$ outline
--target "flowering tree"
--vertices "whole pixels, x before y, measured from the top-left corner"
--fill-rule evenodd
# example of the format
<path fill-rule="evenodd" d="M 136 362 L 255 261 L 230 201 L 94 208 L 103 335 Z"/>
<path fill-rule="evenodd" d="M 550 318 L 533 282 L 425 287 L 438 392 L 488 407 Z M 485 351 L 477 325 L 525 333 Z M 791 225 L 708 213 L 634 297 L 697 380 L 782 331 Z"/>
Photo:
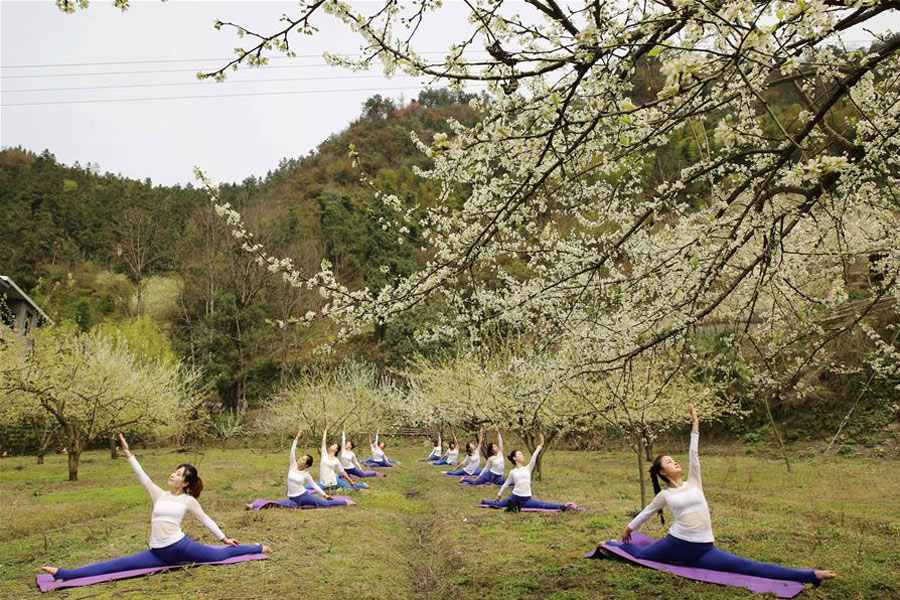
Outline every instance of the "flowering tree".
<path fill-rule="evenodd" d="M 222 79 L 233 67 L 263 65 L 273 51 L 293 55 L 292 35 L 314 35 L 319 18 L 337 18 L 361 36 L 360 57 L 326 56 L 331 62 L 362 70 L 380 61 L 386 74 L 400 71 L 460 86 L 472 81 L 487 85 L 490 100 L 473 100 L 485 118 L 472 128 L 451 122 L 452 135 L 417 143 L 434 165 L 418 174 L 441 185 L 435 200 L 409 209 L 388 193 L 379 198 L 396 210 L 396 233 L 401 237 L 414 221 L 430 258 L 420 270 L 373 291 L 347 289 L 326 263 L 317 273 L 300 270 L 291 259 L 271 256 L 209 185 L 218 208 L 248 252 L 291 285 L 321 291 L 328 303 L 302 319 L 325 316 L 341 321 L 348 335 L 374 322 L 385 322 L 434 295 L 443 295 L 450 310 L 430 328 L 434 335 L 479 338 L 487 322 L 530 333 L 546 347 L 563 341 L 576 361 L 566 371 L 569 377 L 622 372 L 633 358 L 664 344 L 681 344 L 704 319 L 746 323 L 736 337 L 746 336 L 753 321 L 771 329 L 828 308 L 828 292 L 841 288 L 847 259 L 875 255 L 885 279 L 878 294 L 898 296 L 900 218 L 896 203 L 900 162 L 900 36 L 877 37 L 867 49 L 847 50 L 840 35 L 898 10 L 897 1 L 818 0 L 758 2 L 751 0 L 582 2 L 479 0 L 469 1 L 471 27 L 437 60 L 416 50 L 421 23 L 439 18 L 440 3 L 427 0 L 369 3 L 360 8 L 337 0 L 307 0 L 268 33 L 221 21 L 216 24 L 252 42 L 225 65 L 201 76 Z M 656 161 L 677 139 L 692 139 L 695 159 L 662 177 L 649 176 Z M 468 192 L 461 204 L 445 202 L 459 188 Z M 59 1 L 64 10 L 74 9 L 75 2 Z"/>
<path fill-rule="evenodd" d="M 124 344 L 118 344 L 98 335 L 80 333 L 72 325 L 46 326 L 35 331 L 33 347 L 30 351 L 10 333 L 4 333 L 0 343 L 0 385 L 11 408 L 4 410 L 3 415 L 34 416 L 43 411 L 55 420 L 67 444 L 69 481 L 77 481 L 80 456 L 86 445 L 99 437 L 120 429 L 164 433 L 179 427 L 179 410 L 187 405 L 194 376 L 169 361 L 140 363 Z"/>
<path fill-rule="evenodd" d="M 508 340 L 496 342 L 478 349 L 459 349 L 456 354 L 436 361 L 422 361 L 406 373 L 411 388 L 401 405 L 400 412 L 424 425 L 450 424 L 465 428 L 473 428 L 483 424 L 495 425 L 518 436 L 533 453 L 543 433 L 547 447 L 559 436 L 589 428 L 597 417 L 594 408 L 564 386 L 566 364 L 558 355 L 531 352 L 525 340 Z M 541 458 L 546 452 L 538 456 L 535 477 L 540 478 Z"/>
<path fill-rule="evenodd" d="M 391 400 L 398 394 L 390 382 L 378 376 L 373 368 L 356 363 L 346 363 L 331 372 L 300 378 L 289 384 L 273 398 L 268 407 L 268 416 L 261 422 L 267 431 L 275 431 L 281 434 L 292 434 L 299 427 L 312 434 L 314 439 L 328 425 L 334 432 L 344 429 L 348 432 L 372 432 L 385 422 L 387 408 Z"/>

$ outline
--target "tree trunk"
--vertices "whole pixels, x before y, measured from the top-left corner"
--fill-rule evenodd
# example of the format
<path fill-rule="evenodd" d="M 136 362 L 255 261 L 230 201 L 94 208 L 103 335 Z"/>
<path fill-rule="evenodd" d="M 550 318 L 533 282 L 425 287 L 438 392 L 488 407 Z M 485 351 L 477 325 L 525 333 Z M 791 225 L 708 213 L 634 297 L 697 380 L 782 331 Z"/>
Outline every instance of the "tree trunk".
<path fill-rule="evenodd" d="M 778 443 L 788 472 L 791 472 L 791 467 L 784 442 L 771 411 L 771 405 L 769 397 L 769 394 L 763 394 L 763 399 L 765 406 L 767 415 Z M 779 396 L 779 393 L 776 391 L 771 394 L 773 398 Z"/>
<path fill-rule="evenodd" d="M 111 435 L 109 439 L 110 459 L 118 459 L 118 452 L 115 437 Z"/>
<path fill-rule="evenodd" d="M 73 447 L 68 450 L 68 481 L 78 481 L 78 472 L 81 450 L 80 448 L 77 449 Z"/>
<path fill-rule="evenodd" d="M 646 491 L 646 484 L 643 475 L 643 468 L 642 445 L 638 438 L 635 443 L 635 447 L 637 463 L 637 471 L 640 484 L 641 506 L 647 506 Z"/>
<path fill-rule="evenodd" d="M 39 451 L 36 458 L 36 464 L 44 464 L 44 452 L 43 450 L 39 450 Z"/>

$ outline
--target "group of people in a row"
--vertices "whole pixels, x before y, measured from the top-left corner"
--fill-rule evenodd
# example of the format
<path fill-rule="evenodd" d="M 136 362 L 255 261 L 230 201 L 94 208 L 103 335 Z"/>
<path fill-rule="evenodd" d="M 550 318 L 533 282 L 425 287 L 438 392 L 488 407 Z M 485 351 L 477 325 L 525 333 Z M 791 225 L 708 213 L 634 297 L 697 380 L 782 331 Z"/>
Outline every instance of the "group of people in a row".
<path fill-rule="evenodd" d="M 758 562 L 725 552 L 715 547 L 708 504 L 703 493 L 699 455 L 699 421 L 696 410 L 691 405 L 692 430 L 689 451 L 689 473 L 685 480 L 681 464 L 669 455 L 658 455 L 649 469 L 656 496 L 625 528 L 621 542 L 614 542 L 638 560 L 687 565 L 707 569 L 782 580 L 816 584 L 836 576 L 833 571 L 790 568 Z M 191 563 L 214 562 L 245 554 L 269 554 L 271 549 L 263 545 L 242 545 L 227 536 L 203 511 L 198 501 L 203 485 L 194 465 L 182 464 L 168 477 L 166 491 L 152 483 L 130 451 L 124 438 L 120 434 L 121 449 L 153 501 L 149 550 L 131 555 L 74 569 L 42 568 L 57 579 L 66 580 L 131 570 Z M 315 462 L 309 453 L 296 458 L 296 448 L 303 431 L 298 431 L 291 447 L 287 483 L 287 500 L 258 500 L 245 506 L 248 510 L 275 506 L 293 508 L 342 506 L 355 504 L 350 498 L 334 498 L 330 493 L 343 487 L 369 487 L 352 479 L 376 477 L 382 474 L 363 467 L 392 468 L 396 463 L 386 457 L 378 431 L 371 445 L 372 457 L 360 462 L 354 452 L 354 444 L 342 434 L 342 443 L 327 445 L 327 426 L 323 433 L 320 454 L 319 480 L 315 481 L 308 471 Z M 522 451 L 514 450 L 507 457 L 514 466 L 504 478 L 503 442 L 498 428 L 496 442 L 490 442 L 486 447 L 487 461 L 480 470 L 483 432 L 479 432 L 478 441 L 466 443 L 465 457 L 457 469 L 444 472 L 466 485 L 501 485 L 495 500 L 482 500 L 481 505 L 516 512 L 525 509 L 564 511 L 575 507 L 574 503 L 556 504 L 533 499 L 531 493 L 531 475 L 544 442 L 543 436 L 527 464 Z M 667 506 L 674 517 L 666 538 L 649 545 L 631 544 L 631 537 L 653 514 L 658 513 L 663 523 L 662 510 Z M 187 511 L 204 524 L 224 546 L 212 547 L 190 541 L 181 530 L 180 524 Z M 455 433 L 445 452 L 439 435 L 434 442 L 432 453 L 422 461 L 438 465 L 457 466 L 459 442 Z M 510 488 L 511 494 L 502 500 L 503 493 Z"/>

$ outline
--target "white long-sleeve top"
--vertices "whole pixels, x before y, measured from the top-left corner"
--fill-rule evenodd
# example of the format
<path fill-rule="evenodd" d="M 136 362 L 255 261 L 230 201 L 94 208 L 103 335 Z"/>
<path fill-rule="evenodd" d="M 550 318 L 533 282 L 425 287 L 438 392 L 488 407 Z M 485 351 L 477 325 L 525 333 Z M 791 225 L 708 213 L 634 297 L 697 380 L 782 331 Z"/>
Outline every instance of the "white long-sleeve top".
<path fill-rule="evenodd" d="M 320 460 L 319 477 L 321 484 L 327 487 L 337 486 L 337 478 L 338 474 L 342 474 L 346 475 L 339 459 L 329 454 L 327 448 L 327 444 L 323 443 L 320 452 L 321 456 Z"/>
<path fill-rule="evenodd" d="M 151 519 L 151 530 L 149 542 L 149 548 L 162 548 L 175 543 L 182 539 L 185 535 L 180 526 L 186 512 L 189 512 L 213 534 L 218 541 L 226 537 L 214 521 L 205 514 L 196 498 L 186 493 L 175 495 L 168 491 L 163 490 L 153 483 L 141 467 L 136 458 L 132 455 L 128 460 L 132 467 L 140 483 L 148 493 L 153 501 L 153 509 Z"/>
<path fill-rule="evenodd" d="M 306 469 L 300 470 L 296 464 L 296 455 L 297 439 L 295 439 L 290 450 L 290 464 L 287 479 L 287 497 L 295 497 L 301 495 L 307 492 L 306 485 L 311 485 L 315 491 L 324 496 L 325 492 L 320 487 Z"/>
<path fill-rule="evenodd" d="M 372 458 L 377 461 L 383 461 L 387 462 L 387 458 L 383 450 L 379 446 L 379 436 L 380 435 L 376 434 L 374 442 L 371 446 Z"/>
<path fill-rule="evenodd" d="M 485 465 L 485 469 L 492 473 L 502 476 L 504 474 L 505 466 L 502 438 L 498 433 L 498 443 L 499 451 L 498 453 L 487 458 Z"/>
<path fill-rule="evenodd" d="M 699 433 L 691 432 L 689 455 L 689 472 L 687 481 L 677 488 L 665 488 L 657 494 L 648 506 L 639 513 L 628 526 L 631 530 L 635 531 L 656 512 L 667 505 L 673 516 L 673 523 L 669 530 L 669 534 L 685 541 L 697 543 L 709 543 L 714 541 L 708 504 L 703 493 L 699 455 Z"/>
<path fill-rule="evenodd" d="M 341 451 L 340 455 L 341 465 L 344 470 L 355 468 L 359 469 L 360 471 L 364 471 L 355 453 L 351 450 L 345 450 L 346 442 L 345 433 L 342 433 Z"/>
<path fill-rule="evenodd" d="M 458 446 L 456 446 L 452 449 L 448 449 L 446 456 L 447 461 L 455 464 L 458 458 L 459 450 Z"/>
<path fill-rule="evenodd" d="M 528 464 L 518 467 L 513 468 L 498 492 L 499 497 L 509 486 L 513 486 L 512 494 L 522 497 L 529 497 L 532 495 L 531 490 L 531 475 L 535 465 L 537 457 L 542 449 L 540 444 L 532 455 Z"/>
<path fill-rule="evenodd" d="M 475 449 L 471 455 L 467 454 L 460 465 L 464 472 L 470 475 L 475 473 L 480 465 L 481 461 L 481 445 L 479 444 Z"/>
<path fill-rule="evenodd" d="M 442 443 L 441 438 L 439 435 L 437 443 L 433 448 L 428 458 L 436 457 L 440 457 L 442 452 Z"/>

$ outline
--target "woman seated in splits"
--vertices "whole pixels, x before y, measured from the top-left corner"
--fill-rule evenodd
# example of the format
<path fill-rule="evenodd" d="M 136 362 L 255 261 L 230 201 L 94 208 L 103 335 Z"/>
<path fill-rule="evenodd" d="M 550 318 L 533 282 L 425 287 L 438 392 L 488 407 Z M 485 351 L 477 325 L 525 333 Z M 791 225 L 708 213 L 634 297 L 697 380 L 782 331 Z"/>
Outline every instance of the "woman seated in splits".
<path fill-rule="evenodd" d="M 328 491 L 338 487 L 361 489 L 368 488 L 368 485 L 364 483 L 357 484 L 344 469 L 340 460 L 337 456 L 339 451 L 339 447 L 337 443 L 327 444 L 327 425 L 323 433 L 322 442 L 320 453 L 319 484 Z"/>
<path fill-rule="evenodd" d="M 453 466 L 456 464 L 458 457 L 458 440 L 455 434 L 451 431 L 453 441 L 449 442 L 447 451 L 444 454 L 440 459 L 431 463 L 431 464 L 437 466 L 448 465 Z"/>
<path fill-rule="evenodd" d="M 341 453 L 340 458 L 344 471 L 360 478 L 374 477 L 382 475 L 372 470 L 364 470 L 353 450 L 355 446 L 353 442 L 346 439 L 345 431 L 342 431 Z"/>
<path fill-rule="evenodd" d="M 226 537 L 213 520 L 206 515 L 197 500 L 204 486 L 194 465 L 180 464 L 167 480 L 167 491 L 154 484 L 142 469 L 137 460 L 130 452 L 124 437 L 120 433 L 121 452 L 126 456 L 140 483 L 147 491 L 153 502 L 149 550 L 99 563 L 92 564 L 73 569 L 64 569 L 46 566 L 41 568 L 59 580 L 76 579 L 138 569 L 155 568 L 190 563 L 222 561 L 232 557 L 249 554 L 270 553 L 271 549 L 262 545 L 239 545 L 237 541 Z M 186 512 L 189 512 L 226 546 L 212 547 L 192 541 L 182 531 L 180 525 Z"/>
<path fill-rule="evenodd" d="M 715 547 L 708 505 L 703 492 L 698 448 L 699 442 L 699 422 L 696 409 L 691 404 L 690 415 L 693 423 L 689 451 L 689 471 L 687 482 L 682 479 L 683 472 L 680 464 L 669 455 L 657 455 L 650 470 L 651 477 L 656 495 L 652 502 L 628 524 L 623 533 L 621 547 L 635 558 L 664 563 L 674 563 L 707 569 L 781 580 L 818 584 L 822 580 L 835 577 L 835 572 L 809 569 L 795 569 L 757 562 L 730 554 Z M 629 543 L 634 532 L 655 513 L 659 513 L 662 521 L 662 510 L 666 505 L 672 512 L 674 521 L 665 538 L 650 545 L 641 547 Z M 666 483 L 668 489 L 660 490 L 659 478 Z"/>
<path fill-rule="evenodd" d="M 305 506 L 326 507 L 355 505 L 354 500 L 334 499 L 323 491 L 308 472 L 307 469 L 313 466 L 313 457 L 307 454 L 302 455 L 298 461 L 296 457 L 296 448 L 302 433 L 302 428 L 297 433 L 290 450 L 289 467 L 287 478 L 287 500 L 273 501 L 257 500 L 244 506 L 249 510 L 257 510 L 277 506 L 289 508 L 301 508 Z M 321 495 L 321 499 L 308 491 L 306 486 L 310 486 L 312 490 Z"/>
<path fill-rule="evenodd" d="M 483 430 L 479 429 L 477 446 L 472 442 L 467 442 L 465 449 L 466 455 L 460 464 L 458 469 L 449 471 L 444 471 L 444 475 L 457 476 L 476 476 L 480 475 L 479 468 L 481 461 L 481 449 L 483 438 Z"/>
<path fill-rule="evenodd" d="M 536 500 L 531 497 L 531 475 L 544 442 L 544 437 L 541 433 L 539 444 L 532 455 L 528 465 L 524 464 L 524 456 L 521 451 L 515 450 L 507 457 L 515 466 L 510 472 L 497 494 L 495 501 L 485 500 L 480 501 L 482 505 L 494 508 L 503 508 L 510 512 L 519 512 L 524 508 L 529 508 L 564 511 L 576 507 L 573 503 L 558 504 Z M 505 499 L 501 500 L 504 490 L 513 485 L 512 493 Z"/>
<path fill-rule="evenodd" d="M 372 457 L 363 461 L 367 466 L 378 467 L 395 467 L 391 460 L 387 458 L 384 452 L 384 449 L 386 445 L 384 441 L 379 441 L 380 430 L 377 429 L 374 443 L 372 443 L 370 437 L 370 446 L 372 454 Z"/>
<path fill-rule="evenodd" d="M 478 477 L 464 477 L 460 479 L 460 483 L 471 485 L 481 485 L 488 484 L 501 485 L 504 481 L 504 474 L 505 466 L 503 454 L 503 444 L 501 434 L 497 426 L 497 443 L 490 442 L 487 446 L 487 453 L 488 457 L 484 467 Z"/>
<path fill-rule="evenodd" d="M 440 434 L 438 434 L 437 440 L 433 440 L 433 448 L 431 452 L 427 458 L 423 459 L 419 459 L 419 462 L 429 462 L 441 459 L 442 449 L 442 442 Z"/>

